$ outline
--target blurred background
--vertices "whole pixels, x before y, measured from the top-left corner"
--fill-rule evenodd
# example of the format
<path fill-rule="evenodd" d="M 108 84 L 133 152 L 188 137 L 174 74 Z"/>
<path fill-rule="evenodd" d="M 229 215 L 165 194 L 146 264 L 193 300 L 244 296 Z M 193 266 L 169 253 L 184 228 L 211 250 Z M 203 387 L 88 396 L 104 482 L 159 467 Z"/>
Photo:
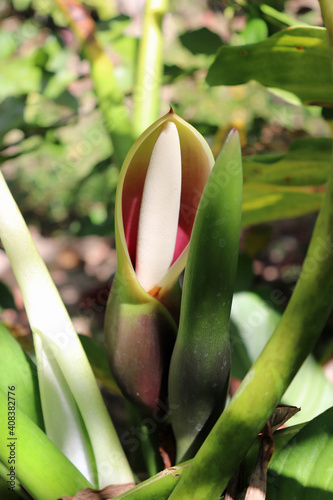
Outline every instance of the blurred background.
<path fill-rule="evenodd" d="M 132 95 L 135 89 L 139 45 L 143 28 L 145 2 L 132 0 L 89 0 L 79 4 L 73 1 L 35 0 L 0 1 L 0 167 L 27 222 L 39 250 L 50 271 L 78 331 L 102 341 L 104 311 L 116 263 L 114 244 L 114 201 L 120 165 L 116 156 L 99 85 L 92 71 L 92 56 L 82 42 L 80 29 L 100 48 L 112 64 L 114 78 L 130 118 L 136 105 Z M 179 1 L 170 1 L 168 12 L 163 18 L 163 66 L 159 116 L 166 113 L 171 103 L 176 113 L 196 127 L 205 136 L 216 155 L 230 129 L 235 125 L 239 129 L 245 161 L 259 155 L 276 154 L 282 158 L 295 138 L 330 138 L 330 115 L 320 106 L 305 107 L 291 96 L 282 95 L 253 81 L 237 86 L 208 86 L 205 78 L 219 48 L 225 45 L 236 46 L 259 42 L 289 26 L 301 25 L 323 26 L 318 3 L 314 0 L 227 1 Z M 276 288 L 282 293 L 274 305 L 280 309 L 284 308 L 296 282 L 311 234 L 322 191 L 319 181 L 317 187 L 308 186 L 317 201 L 298 210 L 272 213 L 265 206 L 261 215 L 244 220 L 237 289 L 254 289 L 268 298 Z M 0 250 L 0 318 L 29 349 L 30 333 L 21 296 L 4 252 Z M 331 341 L 328 328 L 317 352 L 319 359 Z M 82 24 L 75 30 L 75 21 Z"/>

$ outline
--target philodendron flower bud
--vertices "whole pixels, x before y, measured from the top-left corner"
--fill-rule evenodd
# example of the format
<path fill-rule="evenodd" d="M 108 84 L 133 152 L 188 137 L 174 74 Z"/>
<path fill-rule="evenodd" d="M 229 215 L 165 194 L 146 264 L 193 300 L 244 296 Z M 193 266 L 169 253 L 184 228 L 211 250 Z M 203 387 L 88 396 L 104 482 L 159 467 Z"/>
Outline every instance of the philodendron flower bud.
<path fill-rule="evenodd" d="M 177 329 L 177 310 L 180 300 L 178 278 L 185 266 L 189 241 L 199 201 L 214 162 L 213 156 L 207 143 L 199 133 L 170 109 L 169 113 L 158 120 L 141 135 L 128 153 L 119 177 L 115 213 L 115 231 L 118 265 L 106 312 L 105 338 L 108 357 L 112 371 L 123 393 L 133 401 L 150 412 L 159 406 L 166 396 L 167 371 Z"/>

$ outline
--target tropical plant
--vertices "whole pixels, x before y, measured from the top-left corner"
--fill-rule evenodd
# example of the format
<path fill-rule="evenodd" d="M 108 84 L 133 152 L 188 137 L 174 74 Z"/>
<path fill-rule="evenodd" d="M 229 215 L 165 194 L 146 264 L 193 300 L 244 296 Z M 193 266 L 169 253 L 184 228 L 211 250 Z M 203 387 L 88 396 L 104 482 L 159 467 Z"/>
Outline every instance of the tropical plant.
<path fill-rule="evenodd" d="M 101 186 L 111 170 L 110 205 L 114 205 L 115 236 L 118 265 L 106 309 L 105 350 L 87 338 L 78 336 L 49 273 L 36 248 L 20 210 L 0 171 L 0 238 L 20 288 L 33 337 L 35 354 L 28 356 L 6 327 L 0 323 L 0 474 L 1 498 L 31 498 L 38 500 L 80 497 L 81 489 L 91 498 L 112 497 L 132 500 L 230 498 L 330 498 L 333 492 L 332 454 L 333 442 L 333 389 L 312 352 L 333 307 L 333 169 L 330 138 L 314 137 L 295 140 L 287 152 L 241 157 L 240 133 L 233 126 L 222 146 L 219 132 L 212 150 L 222 149 L 215 157 L 203 135 L 171 109 L 159 119 L 163 76 L 175 85 L 178 79 L 192 78 L 195 69 L 208 69 L 206 81 L 210 87 L 242 85 L 253 79 L 281 98 L 303 106 L 332 106 L 333 6 L 329 0 L 319 0 L 326 28 L 300 23 L 283 9 L 283 2 L 230 2 L 224 13 L 227 19 L 241 9 L 247 17 L 246 27 L 228 46 L 206 28 L 182 34 L 182 43 L 191 54 L 192 70 L 180 58 L 179 66 L 163 65 L 162 21 L 169 8 L 167 0 L 147 0 L 136 68 L 134 56 L 128 66 L 135 70 L 137 80 L 131 91 L 133 106 L 132 120 L 125 102 L 129 82 L 122 80 L 103 47 L 103 39 L 87 9 L 78 0 L 58 0 L 47 9 L 36 2 L 15 1 L 12 8 L 24 12 L 28 6 L 57 26 L 69 26 L 88 60 L 103 133 L 98 129 L 86 136 L 94 163 L 75 182 L 80 186 L 101 174 Z M 44 45 L 21 59 L 14 56 L 20 41 L 2 33 L 5 48 L 1 63 L 4 74 L 1 108 L 11 117 L 2 132 L 2 162 L 53 152 L 58 159 L 51 169 L 59 180 L 69 169 L 58 160 L 64 156 L 61 119 L 78 105 L 66 88 L 76 77 L 62 65 L 68 56 L 65 46 L 59 53 L 59 41 L 50 33 Z M 241 228 L 320 211 L 297 283 L 289 301 L 280 290 L 271 290 L 268 300 L 252 284 L 251 262 L 238 258 Z M 130 426 L 120 439 L 103 401 L 95 375 L 124 401 Z M 128 20 L 115 16 L 107 33 L 127 56 L 134 46 L 131 37 L 119 35 Z M 9 130 L 17 128 L 23 133 L 15 153 L 6 150 Z M 88 2 L 101 20 L 109 20 L 115 13 L 99 2 Z M 104 232 L 110 229 L 110 221 L 96 217 L 89 226 Z M 230 378 L 242 380 L 237 392 L 229 398 Z M 42 111 L 44 105 L 55 112 L 55 119 Z M 73 184 L 69 205 L 78 197 Z M 214 124 L 206 122 L 206 130 L 215 130 Z"/>

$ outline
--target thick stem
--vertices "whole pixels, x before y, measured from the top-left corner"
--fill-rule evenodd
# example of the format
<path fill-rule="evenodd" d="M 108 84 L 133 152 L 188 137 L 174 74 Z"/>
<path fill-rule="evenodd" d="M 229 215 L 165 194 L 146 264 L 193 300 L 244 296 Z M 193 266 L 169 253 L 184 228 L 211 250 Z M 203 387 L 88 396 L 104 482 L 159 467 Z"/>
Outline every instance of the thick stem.
<path fill-rule="evenodd" d="M 331 62 L 333 62 L 333 4 L 331 0 L 319 0 L 319 2 L 321 9 L 324 22 L 325 25 L 327 30 L 331 55 Z M 333 71 L 333 65 L 332 67 L 332 73 Z"/>

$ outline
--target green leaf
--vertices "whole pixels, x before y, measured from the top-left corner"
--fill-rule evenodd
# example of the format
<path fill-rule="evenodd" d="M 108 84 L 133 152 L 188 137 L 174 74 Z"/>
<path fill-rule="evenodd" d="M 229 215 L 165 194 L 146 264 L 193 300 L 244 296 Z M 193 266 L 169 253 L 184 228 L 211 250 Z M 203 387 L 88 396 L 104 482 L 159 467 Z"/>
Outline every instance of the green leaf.
<path fill-rule="evenodd" d="M 15 490 L 10 490 L 9 491 L 7 482 L 8 478 L 7 475 L 9 472 L 8 468 L 0 461 L 0 496 L 1 500 L 19 500 L 23 498 L 25 498 L 25 494 L 23 497 L 21 496 L 22 492 L 22 487 L 21 489 L 20 485 L 16 484 Z"/>
<path fill-rule="evenodd" d="M 11 96 L 17 96 L 31 92 L 39 92 L 42 82 L 42 70 L 34 64 L 36 64 L 35 57 L 31 57 L 14 59 L 2 61 L 0 65 L 1 80 L 0 93 L 0 101 Z"/>
<path fill-rule="evenodd" d="M 251 44 L 260 42 L 266 39 L 268 35 L 268 30 L 266 22 L 262 19 L 258 18 L 252 18 L 247 22 L 245 27 L 241 34 L 242 42 L 245 44 Z"/>
<path fill-rule="evenodd" d="M 2 139 L 6 133 L 16 128 L 24 128 L 24 123 L 23 116 L 25 101 L 25 97 L 19 96 L 21 97 L 10 97 L 6 99 L 0 103 L 0 134 L 1 142 L 2 144 Z"/>
<path fill-rule="evenodd" d="M 231 337 L 232 367 L 232 375 L 242 380 L 258 357 L 281 319 L 281 314 L 275 310 L 276 302 L 276 297 L 272 293 L 269 300 L 264 300 L 256 294 L 248 292 L 242 292 L 234 295 L 231 317 L 232 321 Z M 320 365 L 315 360 L 311 354 L 306 360 L 282 398 L 282 403 L 301 407 L 301 412 L 294 416 L 290 422 L 292 424 L 309 421 L 333 405 L 333 386 L 326 378 Z"/>
<path fill-rule="evenodd" d="M 179 36 L 180 41 L 184 47 L 190 51 L 193 55 L 202 54 L 211 55 L 215 54 L 217 50 L 221 47 L 222 41 L 220 37 L 205 27 L 203 27 L 196 30 L 191 31 L 187 31 Z"/>
<path fill-rule="evenodd" d="M 95 376 L 102 384 L 110 389 L 114 392 L 121 395 L 122 394 L 118 386 L 115 381 L 113 376 L 110 371 L 107 359 L 105 349 L 95 341 L 85 335 L 79 335 L 80 340 L 88 359 Z"/>
<path fill-rule="evenodd" d="M 294 27 L 281 31 L 262 42 L 250 45 L 222 47 L 217 54 L 216 58 L 209 70 L 207 76 L 207 83 L 212 86 L 219 85 L 236 85 L 243 84 L 251 80 L 255 80 L 267 87 L 277 88 L 293 93 L 300 98 L 302 102 L 309 104 L 333 104 L 333 90 L 326 30 L 322 28 Z"/>
<path fill-rule="evenodd" d="M 147 480 L 139 484 L 130 490 L 116 497 L 115 500 L 167 500 L 170 494 L 180 479 L 183 473 L 190 464 L 190 460 L 174 467 L 169 468 L 151 477 Z"/>
<path fill-rule="evenodd" d="M 238 257 L 242 187 L 242 175 L 240 145 L 238 133 L 233 130 L 219 156 L 205 187 L 198 209 L 191 237 L 188 259 L 184 280 L 179 329 L 171 361 L 169 376 L 169 392 L 170 416 L 177 443 L 177 462 L 186 459 L 194 455 L 214 424 L 224 407 L 228 389 L 230 368 L 229 319 Z"/>
<path fill-rule="evenodd" d="M 36 367 L 29 357 L 26 355 L 21 347 L 8 330 L 0 323 L 0 387 L 6 390 L 8 386 L 16 386 L 17 404 L 23 412 L 27 414 L 32 421 L 44 430 L 43 419 L 40 400 L 37 373 Z"/>
<path fill-rule="evenodd" d="M 291 145 L 287 153 L 283 155 L 270 154 L 244 158 L 244 178 L 243 211 L 242 223 L 243 227 L 279 219 L 299 216 L 319 210 L 323 197 L 326 181 L 330 166 L 330 158 L 332 147 L 332 140 L 327 138 L 308 138 L 295 140 Z"/>
<path fill-rule="evenodd" d="M 333 141 L 329 138 L 301 138 L 292 142 L 287 153 L 281 155 L 269 154 L 252 156 L 243 158 L 244 178 L 244 183 L 264 183 L 275 184 L 285 186 L 320 186 L 326 183 L 330 167 L 331 156 Z"/>
<path fill-rule="evenodd" d="M 273 185 L 261 183 L 250 183 L 244 186 L 243 208 L 242 226 L 244 227 L 274 220 L 285 218 L 291 218 L 318 211 L 320 207 L 323 197 L 322 193 L 312 188 L 308 189 L 287 187 Z"/>
<path fill-rule="evenodd" d="M 333 470 L 332 466 L 333 446 L 333 409 L 332 407 L 305 426 L 294 438 L 290 440 L 282 450 L 274 454 L 269 469 L 267 484 L 268 488 L 267 495 L 267 500 L 297 500 L 301 498 L 305 500 L 319 499 L 324 500 L 331 500 L 333 492 Z"/>
<path fill-rule="evenodd" d="M 8 458 L 11 450 L 15 457 L 15 474 L 17 479 L 33 497 L 36 500 L 52 500 L 67 495 L 73 495 L 80 489 L 91 487 L 91 485 L 74 466 L 47 437 L 41 429 L 17 406 L 15 412 L 15 426 L 13 431 L 8 430 L 8 411 L 7 390 L 3 391 L 3 385 L 0 391 L 0 434 L 7 439 L 0 439 L 0 459 L 8 468 Z M 9 432 L 15 432 L 13 437 Z"/>
<path fill-rule="evenodd" d="M 2 308 L 3 309 L 16 309 L 16 307 L 14 299 L 12 294 L 10 290 L 5 283 L 4 283 L 0 281 L 0 312 Z"/>

